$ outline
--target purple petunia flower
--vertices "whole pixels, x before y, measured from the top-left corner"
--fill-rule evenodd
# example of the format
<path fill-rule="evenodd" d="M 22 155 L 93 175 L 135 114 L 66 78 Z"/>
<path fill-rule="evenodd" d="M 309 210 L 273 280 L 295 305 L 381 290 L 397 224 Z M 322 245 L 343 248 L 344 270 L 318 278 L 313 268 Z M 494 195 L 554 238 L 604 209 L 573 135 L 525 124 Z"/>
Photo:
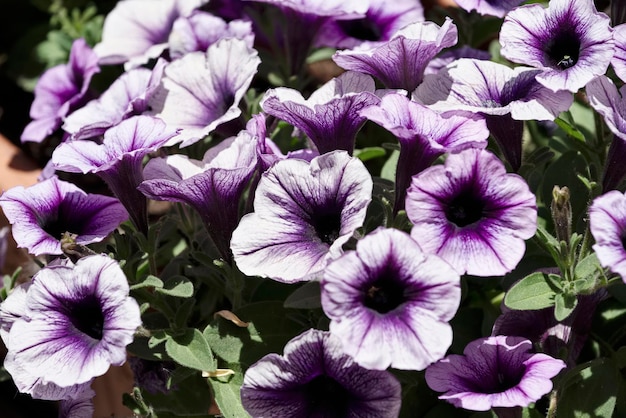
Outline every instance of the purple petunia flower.
<path fill-rule="evenodd" d="M 593 247 L 602 266 L 608 268 L 613 272 L 620 275 L 623 281 L 626 282 L 626 249 L 624 244 L 626 235 L 626 196 L 621 192 L 613 189 L 594 199 L 589 209 L 589 214 L 590 228 L 593 236 L 596 242 Z"/>
<path fill-rule="evenodd" d="M 267 355 L 254 364 L 246 371 L 241 389 L 241 397 L 243 406 L 252 417 L 280 416 L 285 418 L 308 417 L 372 417 L 389 418 L 398 416 L 401 404 L 401 386 L 394 376 L 386 371 L 368 370 L 356 364 L 350 356 L 343 352 L 340 341 L 330 333 L 312 329 L 290 340 L 284 348 L 284 355 L 272 354 Z"/>
<path fill-rule="evenodd" d="M 288 122 L 305 133 L 313 142 L 321 154 L 336 150 L 345 150 L 352 154 L 354 148 L 356 135 L 366 121 L 365 117 L 359 115 L 359 111 L 365 107 L 379 103 L 380 99 L 376 94 L 375 83 L 370 76 L 353 72 L 346 72 L 326 83 L 305 100 L 300 92 L 296 90 L 282 87 L 268 90 L 259 104 L 265 112 Z"/>
<path fill-rule="evenodd" d="M 142 323 L 137 302 L 128 296 L 129 288 L 125 275 L 115 260 L 103 255 L 93 255 L 81 259 L 74 265 L 70 263 L 48 266 L 37 273 L 25 293 L 25 315 L 14 320 L 8 333 L 6 367 L 18 386 L 36 379 L 64 388 L 80 386 L 105 373 L 111 365 L 122 365 L 126 359 L 126 346 L 132 341 L 135 330 Z M 11 299 L 11 294 L 3 305 Z"/>
<path fill-rule="evenodd" d="M 407 91 L 413 91 L 422 81 L 425 69 L 428 64 L 440 51 L 457 43 L 457 29 L 451 19 L 447 18 L 441 27 L 432 22 L 419 22 L 411 24 L 396 32 L 392 38 L 387 42 L 379 44 L 358 46 L 351 50 L 344 50 L 334 53 L 333 60 L 342 68 L 367 74 L 374 76 L 390 89 L 403 89 Z"/>
<path fill-rule="evenodd" d="M 418 244 L 407 234 L 398 230 L 381 228 L 358 241 L 356 251 L 350 251 L 333 261 L 326 267 L 321 285 L 322 304 L 324 311 L 331 320 L 330 332 L 341 340 L 344 350 L 359 364 L 369 369 L 382 370 L 392 367 L 400 369 L 421 370 L 444 356 L 452 341 L 452 329 L 448 322 L 455 314 L 459 306 L 461 294 L 459 276 L 450 265 L 437 256 L 424 254 Z"/>
<path fill-rule="evenodd" d="M 452 49 L 448 49 L 442 52 L 429 62 L 425 70 L 425 76 L 432 74 L 436 74 L 445 67 L 457 60 L 464 58 L 480 60 L 491 60 L 491 54 L 487 51 L 479 49 L 473 48 L 467 45 L 465 45 Z"/>
<path fill-rule="evenodd" d="M 525 240 L 535 235 L 537 221 L 537 210 L 535 197 L 524 180 L 516 174 L 508 174 L 500 160 L 489 151 L 471 149 L 448 155 L 444 165 L 433 166 L 414 176 L 407 193 L 406 208 L 407 215 L 413 224 L 411 235 L 426 253 L 435 253 L 447 261 L 459 272 L 479 276 L 494 276 L 503 275 L 514 269 L 525 253 Z"/>
<path fill-rule="evenodd" d="M 287 283 L 308 280 L 325 267 L 328 261 L 341 253 L 341 247 L 363 223 L 371 197 L 373 182 L 369 172 L 360 160 L 351 157 L 344 151 L 334 151 L 315 158 L 309 163 L 298 159 L 287 159 L 279 161 L 264 173 L 257 187 L 254 202 L 254 212 L 244 216 L 232 235 L 231 248 L 237 265 L 242 272 L 250 276 L 259 275 Z"/>
<path fill-rule="evenodd" d="M 59 404 L 59 418 L 83 418 L 93 416 L 94 412 L 94 408 L 93 399 L 96 394 L 91 388 L 89 388 L 76 397 L 71 399 L 62 400 Z"/>
<path fill-rule="evenodd" d="M 124 64 L 129 69 L 144 64 L 151 58 L 157 58 L 168 46 L 168 38 L 175 20 L 181 16 L 187 16 L 196 8 L 207 2 L 207 0 L 125 0 L 117 3 L 111 12 L 107 14 L 102 31 L 102 41 L 96 45 L 94 49 L 100 59 L 101 64 Z"/>
<path fill-rule="evenodd" d="M 171 59 L 178 59 L 190 52 L 200 51 L 205 52 L 209 46 L 224 38 L 235 38 L 245 40 L 248 46 L 252 49 L 254 38 L 251 22 L 240 20 L 234 20 L 227 23 L 222 19 L 209 13 L 198 10 L 195 10 L 191 15 L 184 17 L 179 17 L 174 23 L 169 38 L 169 54 Z"/>
<path fill-rule="evenodd" d="M 260 62 L 257 51 L 249 47 L 246 41 L 229 37 L 211 45 L 206 52 L 190 52 L 182 58 L 174 61 L 166 67 L 162 83 L 149 102 L 152 109 L 152 114 L 162 119 L 169 125 L 181 130 L 176 140 L 183 147 L 193 144 L 207 135 L 221 124 L 237 118 L 241 113 L 239 103 L 249 86 Z"/>
<path fill-rule="evenodd" d="M 589 102 L 593 109 L 603 116 L 604 120 L 611 131 L 615 135 L 610 145 L 606 159 L 602 181 L 602 190 L 607 191 L 618 187 L 626 175 L 626 166 L 623 162 L 626 154 L 626 87 L 622 86 L 619 91 L 613 82 L 607 76 L 599 76 L 586 85 L 586 91 Z"/>
<path fill-rule="evenodd" d="M 526 406 L 538 400 L 552 389 L 553 385 L 551 379 L 565 367 L 565 362 L 540 353 L 532 353 L 532 342 L 520 337 L 494 336 L 475 340 L 467 345 L 463 355 L 451 355 L 427 368 L 425 378 L 429 387 L 438 392 L 444 392 L 439 398 L 447 401 L 457 407 L 478 411 L 486 411 L 494 407 L 505 407 Z"/>
<path fill-rule="evenodd" d="M 613 36 L 615 44 L 615 52 L 611 62 L 617 76 L 623 81 L 626 79 L 626 24 L 621 24 L 613 28 Z"/>
<path fill-rule="evenodd" d="M 535 78 L 541 71 L 522 67 L 512 69 L 502 64 L 484 60 L 468 59 L 459 59 L 435 75 L 427 76 L 423 82 L 414 93 L 414 97 L 435 110 L 445 112 L 466 111 L 482 115 L 486 120 L 488 128 L 508 161 L 515 171 L 521 166 L 522 150 L 523 120 L 553 120 L 559 113 L 568 109 L 573 101 L 573 95 L 566 91 L 553 92 L 540 84 Z"/>
<path fill-rule="evenodd" d="M 21 136 L 21 142 L 41 142 L 60 127 L 66 116 L 76 109 L 82 106 L 91 99 L 88 89 L 92 76 L 100 71 L 95 54 L 83 39 L 76 39 L 72 45 L 68 64 L 62 64 L 51 68 L 42 74 L 38 81 L 34 92 L 35 96 L 30 111 L 30 116 L 33 120 L 25 128 Z"/>
<path fill-rule="evenodd" d="M 19 247 L 27 248 L 30 253 L 35 255 L 48 254 L 58 255 L 63 254 L 60 241 L 64 232 L 69 232 L 76 235 L 76 243 L 84 245 L 101 241 L 109 235 L 122 222 L 128 219 L 128 213 L 116 198 L 95 194 L 88 194 L 73 184 L 60 180 L 55 176 L 27 188 L 19 186 L 6 191 L 0 198 L 0 206 L 12 225 L 13 236 Z"/>
<path fill-rule="evenodd" d="M 140 115 L 148 110 L 148 101 L 153 95 L 161 80 L 166 61 L 158 60 L 153 69 L 149 70 L 145 68 L 135 68 L 124 73 L 109 86 L 98 99 L 91 101 L 68 116 L 63 125 L 63 129 L 70 134 L 72 140 L 90 139 L 101 136 L 108 129 L 133 116 Z"/>
<path fill-rule="evenodd" d="M 455 0 L 459 7 L 469 12 L 475 9 L 477 13 L 483 15 L 487 15 L 499 17 L 504 17 L 506 13 L 512 10 L 525 1 L 523 0 Z"/>
<path fill-rule="evenodd" d="M 326 46 L 336 48 L 352 48 L 363 43 L 388 41 L 399 30 L 409 24 L 424 21 L 424 12 L 422 3 L 417 0 L 398 0 L 391 2 L 384 0 L 371 0 L 364 17 L 356 19 L 329 20 L 322 27 L 316 42 L 316 46 Z"/>
<path fill-rule="evenodd" d="M 605 73 L 614 53 L 614 43 L 609 16 L 597 11 L 592 0 L 551 0 L 547 8 L 539 4 L 521 6 L 510 12 L 505 18 L 500 33 L 501 54 L 511 61 L 535 67 L 543 71 L 535 77 L 541 84 L 554 91 L 567 90 L 574 92 L 583 87 L 594 77 Z"/>
<path fill-rule="evenodd" d="M 366 108 L 359 113 L 385 128 L 394 134 L 400 143 L 400 152 L 396 172 L 396 189 L 394 209 L 396 212 L 404 208 L 406 193 L 411 177 L 427 168 L 440 156 L 447 152 L 456 152 L 470 148 L 486 148 L 489 134 L 486 124 L 480 117 L 473 115 L 453 115 L 446 117 L 418 103 L 411 101 L 405 96 L 398 94 L 390 94 L 383 97 L 379 105 Z"/>
<path fill-rule="evenodd" d="M 182 202 L 188 204 L 197 211 L 213 241 L 223 258 L 230 262 L 232 258 L 229 247 L 231 235 L 239 220 L 238 205 L 242 194 L 257 166 L 257 142 L 245 131 L 237 137 L 223 141 L 206 152 L 202 161 L 193 160 L 183 155 L 174 155 L 149 161 L 144 170 L 144 180 L 138 189 L 150 199 Z"/>
<path fill-rule="evenodd" d="M 135 188 L 143 181 L 142 166 L 143 157 L 165 145 L 176 135 L 177 131 L 167 127 L 162 120 L 148 116 L 136 116 L 125 120 L 105 132 L 102 144 L 87 140 L 78 140 L 60 144 L 53 153 L 51 160 L 55 168 L 64 171 L 75 173 L 94 173 L 104 180 L 129 213 L 131 221 L 139 231 L 146 233 L 148 228 L 147 213 L 147 202 L 145 196 Z"/>

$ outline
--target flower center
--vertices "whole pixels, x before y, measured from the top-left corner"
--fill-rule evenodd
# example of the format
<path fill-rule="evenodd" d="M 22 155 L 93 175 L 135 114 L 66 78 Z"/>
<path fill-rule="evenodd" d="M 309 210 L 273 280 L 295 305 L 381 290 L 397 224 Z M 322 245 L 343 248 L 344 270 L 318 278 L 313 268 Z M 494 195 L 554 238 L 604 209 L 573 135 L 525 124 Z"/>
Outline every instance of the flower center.
<path fill-rule="evenodd" d="M 339 237 L 341 228 L 341 216 L 337 213 L 329 213 L 325 214 L 317 214 L 313 215 L 311 224 L 314 228 L 317 235 L 321 241 L 329 245 L 333 244 L 335 240 Z"/>
<path fill-rule="evenodd" d="M 306 384 L 304 389 L 308 407 L 308 412 L 307 416 L 321 416 L 330 418 L 334 417 L 341 418 L 349 416 L 350 393 L 340 384 L 334 379 L 326 375 L 318 375 Z"/>
<path fill-rule="evenodd" d="M 101 340 L 103 335 L 104 317 L 100 304 L 96 297 L 92 295 L 91 296 L 76 303 L 72 303 L 69 314 L 70 319 L 73 325 L 81 332 L 97 340 Z"/>
<path fill-rule="evenodd" d="M 349 36 L 360 40 L 371 41 L 378 41 L 381 37 L 381 33 L 376 24 L 367 18 L 360 18 L 362 19 L 348 20 L 343 20 L 338 22 L 341 29 Z"/>
<path fill-rule="evenodd" d="M 379 313 L 384 314 L 393 310 L 399 306 L 405 301 L 404 292 L 404 288 L 394 280 L 384 277 L 382 277 L 371 284 L 365 295 L 364 305 L 369 308 Z"/>
<path fill-rule="evenodd" d="M 560 32 L 548 43 L 546 49 L 544 50 L 546 55 L 546 61 L 552 66 L 562 70 L 568 69 L 576 64 L 578 60 L 580 52 L 580 41 L 574 30 L 571 28 Z"/>
<path fill-rule="evenodd" d="M 448 205 L 446 212 L 446 218 L 459 227 L 464 227 L 478 221 L 482 218 L 485 205 L 483 201 L 473 193 L 471 191 L 467 190 L 456 196 Z"/>

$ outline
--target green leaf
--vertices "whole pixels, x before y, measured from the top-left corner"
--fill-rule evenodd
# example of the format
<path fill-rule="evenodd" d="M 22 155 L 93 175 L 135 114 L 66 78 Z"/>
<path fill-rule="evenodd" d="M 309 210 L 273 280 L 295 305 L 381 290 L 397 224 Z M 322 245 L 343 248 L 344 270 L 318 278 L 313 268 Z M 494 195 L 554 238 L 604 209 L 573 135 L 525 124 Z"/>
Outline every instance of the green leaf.
<path fill-rule="evenodd" d="M 399 150 L 394 150 L 388 159 L 385 163 L 382 168 L 380 177 L 387 180 L 395 181 L 395 176 L 396 170 L 399 154 Z"/>
<path fill-rule="evenodd" d="M 150 287 L 161 288 L 163 287 L 163 281 L 157 277 L 152 275 L 148 275 L 142 282 L 135 284 L 131 286 L 130 287 L 131 290 L 134 290 L 146 287 Z"/>
<path fill-rule="evenodd" d="M 581 142 L 585 142 L 585 136 L 574 126 L 565 120 L 560 118 L 556 118 L 555 123 L 569 136 Z"/>
<path fill-rule="evenodd" d="M 367 147 L 360 149 L 355 149 L 353 155 L 358 158 L 362 161 L 366 161 L 385 156 L 387 151 L 381 147 Z"/>
<path fill-rule="evenodd" d="M 320 286 L 319 282 L 311 281 L 301 286 L 288 296 L 284 303 L 284 308 L 305 309 L 316 309 L 321 308 L 321 299 Z"/>
<path fill-rule="evenodd" d="M 557 321 L 562 321 L 568 317 L 573 311 L 577 305 L 578 299 L 575 294 L 569 293 L 560 293 L 555 296 L 554 302 L 555 304 L 554 314 Z"/>
<path fill-rule="evenodd" d="M 312 52 L 306 59 L 306 63 L 309 64 L 320 61 L 332 59 L 331 58 L 336 51 L 336 48 L 321 48 Z"/>
<path fill-rule="evenodd" d="M 157 292 L 171 296 L 178 297 L 182 297 L 184 298 L 193 296 L 194 288 L 192 282 L 186 278 L 182 276 L 174 276 L 167 280 L 162 288 L 154 288 Z"/>
<path fill-rule="evenodd" d="M 208 343 L 201 332 L 196 329 L 188 329 L 183 335 L 169 336 L 165 343 L 166 352 L 172 359 L 183 366 L 203 371 L 213 371 L 216 367 L 214 358 Z"/>
<path fill-rule="evenodd" d="M 210 390 L 205 381 L 197 371 L 195 374 L 176 382 L 167 394 L 157 393 L 153 394 L 147 391 L 142 392 L 144 401 L 147 403 L 156 411 L 159 418 L 172 416 L 177 417 L 190 417 L 195 416 L 206 417 L 212 401 Z"/>
<path fill-rule="evenodd" d="M 558 404 L 558 418 L 611 418 L 615 408 L 619 381 L 618 376 L 618 370 L 615 363 L 611 360 L 606 358 L 600 358 L 570 370 L 564 378 Z"/>
<path fill-rule="evenodd" d="M 222 415 L 227 418 L 243 418 L 251 416 L 243 409 L 240 396 L 240 389 L 243 382 L 243 372 L 241 368 L 238 364 L 229 364 L 225 367 L 234 370 L 236 374 L 225 378 L 209 378 L 208 381 L 214 393 L 215 399 Z"/>
<path fill-rule="evenodd" d="M 505 305 L 511 309 L 524 310 L 535 310 L 553 306 L 555 302 L 554 299 L 557 293 L 560 289 L 560 279 L 559 275 L 536 272 L 525 277 L 511 287 L 506 294 L 504 300 Z"/>
<path fill-rule="evenodd" d="M 595 286 L 597 279 L 603 270 L 595 252 L 589 255 L 577 263 L 574 273 L 575 279 L 579 279 L 575 283 L 575 290 L 579 293 L 584 293 L 593 289 Z"/>

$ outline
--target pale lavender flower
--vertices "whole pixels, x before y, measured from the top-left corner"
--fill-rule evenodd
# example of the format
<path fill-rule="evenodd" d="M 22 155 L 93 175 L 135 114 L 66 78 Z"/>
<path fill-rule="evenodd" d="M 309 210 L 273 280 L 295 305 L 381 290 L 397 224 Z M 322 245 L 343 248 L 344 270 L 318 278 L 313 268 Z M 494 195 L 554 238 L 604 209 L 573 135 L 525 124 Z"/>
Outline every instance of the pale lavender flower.
<path fill-rule="evenodd" d="M 86 105 L 72 113 L 66 118 L 62 128 L 70 135 L 70 139 L 74 140 L 98 138 L 109 128 L 118 124 L 123 120 L 137 115 L 141 115 L 149 109 L 148 102 L 158 87 L 166 64 L 165 60 L 158 60 L 153 69 L 149 70 L 145 68 L 135 68 L 124 73 L 109 86 L 98 99 L 90 101 Z"/>
<path fill-rule="evenodd" d="M 33 120 L 25 128 L 21 136 L 21 142 L 41 142 L 49 135 L 55 132 L 61 125 L 66 116 L 90 100 L 89 85 L 93 75 L 100 71 L 95 54 L 83 39 L 76 39 L 72 45 L 68 64 L 59 65 L 49 69 L 40 76 L 34 91 L 35 96 L 30 111 L 30 116 Z"/>
<path fill-rule="evenodd" d="M 514 269 L 525 253 L 525 239 L 531 238 L 536 230 L 537 214 L 536 199 L 523 178 L 515 174 L 508 174 L 502 162 L 493 154 L 485 150 L 469 149 L 456 154 L 450 154 L 444 164 L 431 167 L 414 176 L 407 192 L 406 212 L 413 225 L 411 235 L 426 253 L 435 253 L 451 264 L 459 273 L 480 276 L 502 276 Z"/>
<path fill-rule="evenodd" d="M 350 251 L 330 263 L 325 269 L 321 285 L 322 306 L 330 321 L 330 332 L 339 338 L 346 353 L 354 358 L 355 362 L 369 369 L 384 370 L 390 367 L 399 369 L 422 370 L 432 363 L 442 358 L 452 342 L 452 328 L 448 323 L 455 314 L 459 306 L 461 294 L 459 274 L 447 263 L 437 256 L 425 254 L 414 240 L 406 233 L 398 230 L 380 228 L 359 240 L 355 251 Z"/>
<path fill-rule="evenodd" d="M 339 20 L 331 19 L 324 24 L 316 41 L 316 46 L 326 46 L 343 49 L 352 48 L 363 43 L 388 41 L 399 30 L 409 24 L 424 21 L 424 12 L 422 3 L 418 0 L 398 0 L 391 2 L 384 0 L 371 0 L 364 17 L 357 19 L 343 19 Z"/>
<path fill-rule="evenodd" d="M 244 40 L 251 49 L 253 45 L 254 39 L 251 22 L 240 20 L 234 20 L 228 23 L 222 19 L 209 13 L 198 10 L 195 10 L 191 15 L 184 17 L 179 17 L 174 23 L 169 38 L 169 54 L 171 59 L 177 59 L 182 57 L 187 53 L 197 51 L 205 52 L 209 46 L 224 38 L 229 38 L 231 37 Z"/>
<path fill-rule="evenodd" d="M 101 42 L 96 45 L 94 49 L 100 59 L 100 64 L 125 64 L 127 70 L 145 63 L 151 58 L 158 58 L 168 46 L 168 39 L 174 23 L 178 17 L 189 15 L 196 8 L 207 2 L 207 0 L 126 0 L 118 2 L 105 18 Z"/>
<path fill-rule="evenodd" d="M 436 74 L 445 67 L 457 60 L 464 58 L 480 60 L 490 60 L 491 56 L 490 52 L 484 50 L 473 48 L 467 45 L 464 45 L 457 48 L 444 50 L 429 62 L 425 70 L 425 76 L 432 74 Z"/>
<path fill-rule="evenodd" d="M 91 388 L 88 388 L 75 398 L 62 400 L 59 403 L 59 411 L 58 418 L 84 418 L 93 416 L 94 412 L 94 408 L 93 399 L 96 394 Z"/>
<path fill-rule="evenodd" d="M 359 115 L 359 111 L 364 108 L 378 103 L 381 99 L 376 95 L 375 82 L 370 76 L 354 72 L 346 72 L 326 83 L 312 94 L 309 99 L 305 99 L 299 91 L 293 89 L 281 87 L 268 90 L 259 104 L 265 112 L 288 122 L 306 134 L 312 141 L 321 154 L 335 150 L 346 150 L 351 154 L 354 149 L 356 135 L 366 121 L 365 117 Z"/>
<path fill-rule="evenodd" d="M 60 144 L 53 153 L 51 160 L 56 169 L 74 173 L 94 173 L 104 180 L 129 213 L 131 221 L 139 231 L 147 233 L 148 224 L 147 217 L 147 202 L 145 196 L 135 188 L 143 181 L 142 162 L 144 156 L 167 144 L 170 139 L 178 132 L 170 128 L 161 120 L 148 116 L 136 116 L 125 120 L 105 132 L 102 144 L 87 140 L 77 140 Z"/>
<path fill-rule="evenodd" d="M 479 14 L 500 17 L 504 17 L 506 13 L 512 10 L 525 1 L 523 0 L 455 0 L 459 7 L 470 12 L 474 10 Z"/>
<path fill-rule="evenodd" d="M 524 338 L 507 336 L 494 336 L 475 340 L 467 345 L 463 355 L 451 355 L 430 366 L 426 371 L 425 379 L 429 387 L 438 392 L 445 392 L 438 397 L 447 401 L 455 406 L 470 410 L 485 411 L 495 407 L 509 408 L 518 406 L 525 407 L 536 401 L 552 390 L 553 384 L 551 380 L 566 366 L 564 362 L 544 354 L 532 352 L 532 343 Z"/>
<path fill-rule="evenodd" d="M 447 18 L 441 27 L 432 22 L 419 22 L 408 25 L 396 32 L 390 40 L 384 43 L 358 46 L 350 50 L 337 51 L 332 58 L 339 66 L 345 69 L 372 75 L 382 82 L 388 88 L 393 89 L 397 88 L 412 91 L 422 82 L 425 70 L 430 60 L 434 58 L 440 51 L 457 43 L 457 29 L 451 19 Z"/>
<path fill-rule="evenodd" d="M 589 217 L 590 227 L 595 243 L 593 247 L 602 266 L 608 268 L 613 272 L 619 275 L 625 283 L 626 281 L 626 251 L 625 246 L 626 238 L 626 196 L 622 192 L 615 190 L 606 192 L 602 195 L 595 198 L 589 208 Z"/>
<path fill-rule="evenodd" d="M 365 108 L 360 114 L 382 126 L 394 134 L 400 143 L 400 152 L 397 165 L 395 187 L 395 201 L 394 208 L 396 212 L 404 208 L 406 192 L 412 176 L 422 171 L 428 167 L 440 156 L 447 152 L 456 152 L 470 148 L 486 148 L 489 134 L 484 120 L 477 116 L 469 114 L 465 115 L 450 115 L 446 117 L 418 103 L 409 100 L 406 96 L 398 94 L 389 94 L 383 97 L 379 105 Z"/>
<path fill-rule="evenodd" d="M 368 370 L 356 364 L 352 358 L 343 351 L 340 341 L 330 333 L 311 329 L 294 338 L 285 345 L 283 357 L 274 353 L 267 355 L 255 363 L 246 371 L 241 389 L 242 405 L 253 418 L 279 416 L 287 418 L 308 417 L 344 417 L 348 418 L 367 417 L 393 418 L 398 416 L 401 404 L 401 385 L 392 374 L 386 371 Z"/>
<path fill-rule="evenodd" d="M 18 386 L 36 379 L 65 389 L 90 382 L 94 378 L 105 373 L 111 365 L 122 365 L 126 360 L 126 346 L 132 341 L 135 330 L 142 323 L 137 302 L 128 296 L 129 288 L 125 275 L 115 260 L 103 255 L 93 255 L 81 259 L 74 265 L 70 263 L 48 266 L 37 273 L 25 294 L 25 315 L 14 320 L 10 328 L 7 346 L 8 351 L 5 366 Z"/>
<path fill-rule="evenodd" d="M 614 43 L 609 16 L 597 11 L 592 0 L 551 0 L 547 8 L 540 4 L 531 4 L 516 8 L 505 17 L 500 33 L 501 55 L 514 62 L 538 68 L 543 71 L 535 77 L 541 84 L 554 91 L 567 90 L 574 92 L 583 87 L 594 77 L 605 73 L 614 53 Z"/>
<path fill-rule="evenodd" d="M 363 223 L 371 196 L 373 184 L 371 176 L 361 161 L 351 157 L 344 151 L 334 151 L 315 158 L 310 162 L 297 159 L 280 160 L 264 173 L 257 187 L 254 202 L 254 212 L 244 216 L 232 235 L 231 248 L 237 265 L 242 272 L 248 275 L 269 277 L 282 282 L 291 283 L 310 279 L 324 268 L 329 260 L 342 253 L 341 247 Z"/>
<path fill-rule="evenodd" d="M 236 138 L 230 138 L 211 148 L 206 152 L 202 161 L 194 160 L 180 154 L 150 160 L 144 170 L 144 180 L 138 189 L 151 199 L 173 201 L 189 204 L 197 211 L 222 258 L 230 262 L 232 258 L 230 251 L 230 237 L 239 220 L 239 201 L 257 166 L 257 143 L 246 130 Z"/>
<path fill-rule="evenodd" d="M 622 86 L 619 91 L 612 81 L 605 76 L 599 76 L 586 85 L 586 92 L 589 102 L 593 109 L 601 115 L 614 136 L 609 148 L 604 169 L 602 181 L 603 190 L 605 191 L 617 188 L 620 184 L 626 175 L 626 166 L 623 162 L 626 155 L 626 87 Z"/>
<path fill-rule="evenodd" d="M 206 52 L 192 52 L 179 59 L 174 61 L 167 66 L 161 84 L 148 103 L 152 109 L 151 113 L 165 121 L 168 125 L 181 129 L 175 140 L 183 147 L 193 144 L 207 135 L 221 124 L 233 120 L 241 115 L 239 103 L 249 86 L 260 62 L 257 51 L 249 47 L 246 41 L 229 37 L 211 45 Z"/>
<path fill-rule="evenodd" d="M 426 104 L 431 108 L 442 112 L 465 111 L 480 114 L 485 118 L 489 129 L 505 157 L 515 171 L 521 166 L 522 148 L 523 120 L 554 120 L 560 112 L 567 110 L 573 101 L 573 95 L 567 91 L 554 92 L 540 84 L 535 78 L 542 71 L 523 67 L 512 69 L 502 64 L 484 60 L 468 59 L 459 59 L 435 75 L 427 76 L 414 93 L 414 98 Z"/>
<path fill-rule="evenodd" d="M 613 57 L 611 60 L 611 64 L 616 74 L 622 81 L 626 80 L 626 24 L 621 24 L 613 28 L 613 37 L 615 44 L 615 52 Z"/>
<path fill-rule="evenodd" d="M 27 248 L 32 255 L 58 255 L 63 254 L 60 243 L 63 233 L 68 232 L 76 235 L 75 240 L 77 244 L 85 245 L 103 240 L 124 221 L 128 218 L 128 214 L 117 198 L 95 194 L 88 194 L 73 184 L 60 180 L 55 176 L 27 188 L 18 186 L 8 190 L 0 196 L 0 206 L 12 226 L 12 234 L 19 247 Z"/>

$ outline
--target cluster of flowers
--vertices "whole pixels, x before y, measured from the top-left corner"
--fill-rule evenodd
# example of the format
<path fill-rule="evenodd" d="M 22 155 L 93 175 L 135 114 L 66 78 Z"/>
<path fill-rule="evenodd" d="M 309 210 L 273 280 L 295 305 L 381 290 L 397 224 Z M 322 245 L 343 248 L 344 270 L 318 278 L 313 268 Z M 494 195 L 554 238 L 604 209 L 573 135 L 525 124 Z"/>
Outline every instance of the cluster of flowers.
<path fill-rule="evenodd" d="M 615 135 L 602 179 L 603 194 L 589 207 L 590 227 L 599 264 L 626 279 L 626 196 L 617 190 L 626 172 L 618 162 L 626 148 L 626 105 L 606 69 L 626 80 L 626 26 L 611 27 L 609 16 L 597 11 L 591 0 L 550 0 L 549 4 L 518 5 L 522 2 L 459 1 L 459 6 L 504 19 L 499 36 L 502 54 L 511 65 L 491 61 L 488 53 L 465 46 L 457 49 L 458 28 L 449 17 L 440 25 L 426 21 L 419 1 L 368 1 L 265 0 L 212 2 L 190 0 L 123 0 L 106 16 L 101 42 L 92 49 L 80 38 L 73 43 L 69 63 L 50 69 L 40 77 L 23 141 L 40 142 L 61 131 L 62 136 L 38 185 L 4 191 L 0 205 L 11 223 L 15 241 L 35 256 L 48 256 L 48 262 L 29 282 L 14 288 L 0 306 L 0 334 L 9 351 L 4 364 L 20 390 L 36 398 L 62 400 L 62 414 L 86 416 L 93 393 L 88 385 L 111 365 L 122 365 L 145 312 L 130 295 L 129 280 L 115 256 L 89 253 L 87 246 L 104 240 L 129 218 L 137 236 L 150 237 L 149 200 L 168 201 L 194 210 L 210 239 L 211 255 L 234 274 L 266 278 L 283 283 L 319 282 L 321 306 L 329 322 L 328 330 L 309 329 L 284 345 L 284 355 L 268 354 L 246 369 L 240 392 L 242 406 L 251 416 L 398 416 L 403 388 L 389 368 L 424 372 L 427 385 L 453 405 L 471 410 L 526 407 L 553 390 L 553 377 L 575 362 L 591 325 L 555 320 L 552 310 L 519 312 L 504 308 L 490 336 L 469 343 L 462 354 L 446 355 L 454 339 L 450 322 L 461 305 L 462 276 L 500 277 L 516 269 L 538 227 L 538 199 L 518 172 L 523 164 L 524 121 L 552 121 L 572 106 L 575 93 L 584 88 L 589 102 Z M 397 140 L 395 178 L 388 216 L 381 222 L 371 217 L 376 180 L 357 152 L 358 134 L 368 120 Z M 344 72 L 304 97 L 306 60 L 311 51 L 325 46 L 337 50 L 331 58 Z M 57 176 L 57 172 L 98 175 L 114 196 L 90 194 Z M 91 81 L 104 65 L 123 65 L 125 70 L 101 95 L 90 89 Z M 269 138 L 285 126 L 295 127 L 294 135 L 306 138 L 306 146 L 287 152 Z M 590 313 L 607 293 L 596 288 L 576 308 Z M 241 306 L 243 286 L 229 284 L 231 309 Z M 252 113 L 251 93 L 260 91 L 259 112 Z M 200 148 L 204 157 L 195 160 L 186 150 Z M 404 229 L 393 222 L 406 216 L 411 225 Z M 548 335 L 560 337 L 558 347 L 545 343 Z M 150 273 L 159 276 L 158 260 L 151 260 Z M 266 88 L 273 78 L 282 81 L 283 87 Z M 568 349 L 566 361 L 557 358 L 562 347 Z M 570 233 L 556 236 L 569 244 Z"/>

